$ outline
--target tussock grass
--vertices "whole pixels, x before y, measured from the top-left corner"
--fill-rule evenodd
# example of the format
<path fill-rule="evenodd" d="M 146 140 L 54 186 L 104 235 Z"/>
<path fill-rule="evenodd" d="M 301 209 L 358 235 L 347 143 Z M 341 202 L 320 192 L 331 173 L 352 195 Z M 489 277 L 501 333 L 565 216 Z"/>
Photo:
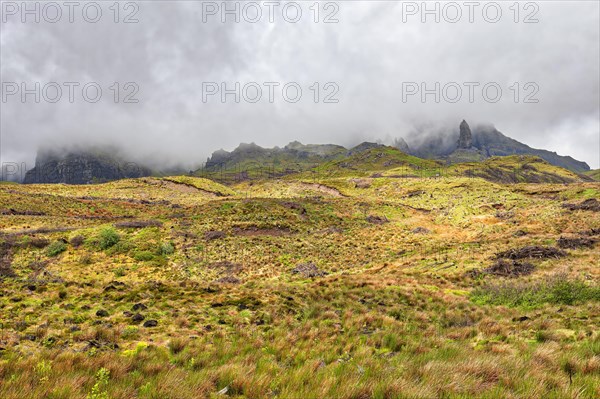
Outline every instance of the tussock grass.
<path fill-rule="evenodd" d="M 565 275 L 555 275 L 535 281 L 507 281 L 488 283 L 474 290 L 471 297 L 476 303 L 497 305 L 518 306 L 529 308 L 535 308 L 547 303 L 556 304 L 572 305 L 588 301 L 600 301 L 600 285 L 594 283 L 590 284 L 578 279 L 572 279 Z"/>
<path fill-rule="evenodd" d="M 0 208 L 19 210 L 0 218 L 0 266 L 3 274 L 0 301 L 0 397 L 107 398 L 264 397 L 296 398 L 551 397 L 599 398 L 600 314 L 596 235 L 600 225 L 596 212 L 562 207 L 563 202 L 578 203 L 600 195 L 597 183 L 505 185 L 463 176 L 465 169 L 456 168 L 455 175 L 437 177 L 426 160 L 421 166 L 399 152 L 375 150 L 344 165 L 333 162 L 323 166 L 322 174 L 300 173 L 277 180 L 240 182 L 228 187 L 197 177 L 132 179 L 91 186 L 0 186 Z M 562 257 L 527 258 L 527 271 L 505 280 L 501 275 L 468 273 L 492 266 L 496 254 L 515 248 L 554 246 L 560 237 L 584 238 L 591 244 L 570 249 Z M 535 162 L 525 173 L 549 177 L 557 172 Z M 48 250 L 50 243 L 67 241 L 66 250 L 53 257 Z M 369 215 L 377 215 L 388 223 L 368 223 Z M 301 265 L 311 265 L 309 273 L 293 273 Z M 490 166 L 504 168 L 501 160 L 494 160 Z M 143 327 L 148 320 L 157 320 L 157 326 Z"/>

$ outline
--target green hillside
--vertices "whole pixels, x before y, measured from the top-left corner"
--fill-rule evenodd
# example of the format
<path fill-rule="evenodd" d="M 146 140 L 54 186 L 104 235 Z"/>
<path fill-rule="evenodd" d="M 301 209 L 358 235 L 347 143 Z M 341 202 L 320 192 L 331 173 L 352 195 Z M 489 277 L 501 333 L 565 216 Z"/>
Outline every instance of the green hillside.
<path fill-rule="evenodd" d="M 597 181 L 600 181 L 600 169 L 594 169 L 596 170 L 591 170 L 583 173 L 586 175 Z"/>

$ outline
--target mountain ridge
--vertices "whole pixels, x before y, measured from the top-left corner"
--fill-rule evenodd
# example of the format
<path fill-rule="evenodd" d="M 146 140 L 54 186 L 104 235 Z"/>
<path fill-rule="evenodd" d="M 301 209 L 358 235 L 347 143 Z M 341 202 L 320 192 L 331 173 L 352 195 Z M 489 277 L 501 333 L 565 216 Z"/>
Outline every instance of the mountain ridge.
<path fill-rule="evenodd" d="M 335 144 L 303 144 L 298 141 L 293 141 L 282 147 L 263 148 L 255 143 L 242 143 L 232 151 L 221 149 L 213 152 L 201 167 L 188 173 L 212 178 L 215 174 L 225 171 L 234 171 L 233 177 L 237 179 L 247 179 L 253 173 L 258 176 L 280 176 L 312 169 L 331 161 L 342 160 L 372 149 L 386 147 L 382 144 L 365 141 L 351 148 Z M 479 125 L 472 130 L 466 120 L 460 123 L 458 134 L 434 135 L 419 143 L 409 143 L 401 137 L 395 139 L 392 146 L 405 154 L 427 160 L 433 160 L 448 165 L 469 162 L 479 162 L 498 156 L 529 155 L 538 157 L 552 165 L 583 175 L 591 170 L 588 164 L 568 156 L 562 156 L 550 151 L 533 148 L 503 134 L 491 125 Z M 23 184 L 45 183 L 88 184 L 120 179 L 165 174 L 156 169 L 130 162 L 125 162 L 118 149 L 110 147 L 102 148 L 73 148 L 66 150 L 42 150 L 38 152 L 35 167 L 25 173 Z M 169 174 L 185 174 L 189 171 L 175 169 L 169 170 Z"/>
<path fill-rule="evenodd" d="M 591 169 L 586 162 L 580 161 L 568 156 L 559 155 L 555 152 L 531 147 L 503 134 L 492 125 L 479 125 L 471 130 L 467 122 L 463 120 L 459 128 L 458 143 L 448 140 L 448 134 L 434 135 L 421 143 L 408 143 L 410 154 L 424 158 L 441 158 L 451 163 L 482 160 L 495 156 L 522 155 L 535 155 L 554 165 L 579 173 L 587 172 Z M 465 159 L 465 154 L 470 154 L 472 159 Z"/>

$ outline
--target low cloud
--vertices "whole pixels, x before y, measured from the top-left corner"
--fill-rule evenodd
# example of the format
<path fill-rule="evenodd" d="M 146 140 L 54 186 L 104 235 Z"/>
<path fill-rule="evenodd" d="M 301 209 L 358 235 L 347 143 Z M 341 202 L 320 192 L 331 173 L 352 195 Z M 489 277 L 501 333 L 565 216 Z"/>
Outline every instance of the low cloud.
<path fill-rule="evenodd" d="M 522 18 L 533 10 L 522 10 L 517 24 L 508 3 L 502 5 L 502 19 L 490 24 L 476 12 L 473 24 L 464 17 L 458 23 L 434 22 L 430 15 L 424 24 L 419 13 L 407 15 L 406 2 L 330 2 L 337 7 L 327 8 L 321 2 L 318 24 L 308 2 L 301 2 L 302 18 L 294 24 L 275 13 L 274 23 L 268 22 L 265 5 L 261 22 L 234 22 L 232 17 L 222 24 L 220 15 L 203 15 L 203 2 L 137 2 L 136 23 L 121 23 L 135 9 L 121 9 L 117 24 L 108 3 L 102 3 L 102 20 L 94 24 L 77 17 L 71 24 L 65 17 L 57 23 L 21 23 L 20 14 L 3 13 L 1 27 L 1 79 L 5 89 L 7 82 L 26 83 L 28 88 L 53 82 L 78 82 L 73 103 L 66 98 L 66 90 L 58 103 L 34 102 L 30 94 L 22 104 L 17 93 L 1 104 L 1 161 L 33 163 L 38 148 L 50 145 L 117 145 L 133 160 L 190 168 L 202 163 L 214 149 L 232 149 L 242 142 L 254 142 L 264 146 L 283 145 L 290 141 L 351 145 L 361 141 L 424 135 L 424 126 L 455 132 L 462 118 L 472 124 L 493 124 L 503 133 L 532 146 L 551 150 L 588 162 L 592 168 L 600 167 L 599 31 L 598 2 L 538 2 L 537 23 L 523 23 Z M 218 93 L 202 101 L 206 82 L 225 83 L 230 90 L 240 81 L 240 103 L 230 93 L 223 104 Z M 95 104 L 84 100 L 80 89 L 91 81 L 102 88 L 102 98 Z M 452 82 L 464 88 L 464 83 L 477 82 L 472 103 L 465 89 L 460 100 L 452 104 Z M 262 89 L 261 100 L 253 104 L 243 97 L 244 84 L 255 81 Z M 434 94 L 405 96 L 411 82 L 430 91 L 439 83 L 441 99 L 436 103 Z M 501 99 L 493 103 L 481 93 L 485 83 L 493 83 L 502 89 Z M 284 95 L 293 95 L 293 86 L 284 94 L 283 86 L 294 81 L 303 92 L 298 102 L 287 102 Z M 275 82 L 273 103 L 268 101 L 268 82 Z M 138 103 L 124 103 L 125 96 L 133 94 Z M 324 17 L 332 15 L 339 23 L 323 23 Z M 249 85 L 246 98 L 255 95 Z M 538 103 L 524 101 L 527 94 Z"/>

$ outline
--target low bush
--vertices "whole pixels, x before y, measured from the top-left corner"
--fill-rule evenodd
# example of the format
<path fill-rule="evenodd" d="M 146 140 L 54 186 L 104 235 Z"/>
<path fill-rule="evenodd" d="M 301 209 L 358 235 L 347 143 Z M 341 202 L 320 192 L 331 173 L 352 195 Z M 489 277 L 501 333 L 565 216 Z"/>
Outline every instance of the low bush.
<path fill-rule="evenodd" d="M 165 243 L 162 243 L 159 248 L 159 254 L 164 256 L 165 255 L 169 255 L 174 253 L 175 249 L 173 244 L 169 242 Z"/>
<path fill-rule="evenodd" d="M 46 250 L 46 254 L 51 257 L 57 256 L 58 255 L 63 252 L 67 249 L 67 245 L 62 241 L 57 241 L 53 242 L 48 246 Z"/>
<path fill-rule="evenodd" d="M 103 229 L 100 233 L 100 240 L 99 242 L 100 248 L 104 250 L 112 247 L 118 243 L 120 239 L 119 235 L 113 227 L 108 227 Z"/>
<path fill-rule="evenodd" d="M 149 251 L 138 251 L 133 256 L 135 260 L 140 261 L 149 261 L 154 259 L 154 254 L 153 254 Z"/>

